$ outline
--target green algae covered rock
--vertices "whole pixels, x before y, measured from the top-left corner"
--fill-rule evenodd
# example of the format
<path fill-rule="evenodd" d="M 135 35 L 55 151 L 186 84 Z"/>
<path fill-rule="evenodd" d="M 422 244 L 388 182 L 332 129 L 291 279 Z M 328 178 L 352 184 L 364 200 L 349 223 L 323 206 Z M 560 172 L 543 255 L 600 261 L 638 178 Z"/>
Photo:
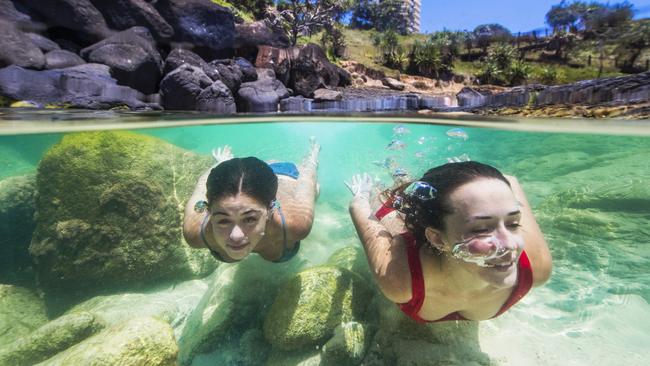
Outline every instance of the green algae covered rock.
<path fill-rule="evenodd" d="M 196 355 L 214 350 L 226 351 L 229 347 L 227 343 L 232 339 L 236 339 L 240 336 L 243 329 L 260 328 L 265 316 L 281 284 L 297 272 L 300 262 L 295 260 L 280 264 L 267 261 L 256 255 L 250 255 L 241 262 L 230 264 L 222 264 L 207 280 L 209 287 L 203 297 L 189 315 L 178 341 L 180 350 L 179 361 L 181 365 L 191 364 Z M 236 356 L 241 364 L 248 364 L 249 357 Z M 245 343 L 242 335 L 239 344 Z M 259 349 L 255 352 L 262 353 L 263 351 Z"/>
<path fill-rule="evenodd" d="M 294 351 L 283 351 L 274 349 L 269 356 L 265 364 L 267 366 L 323 366 L 321 354 L 318 349 L 313 349 Z"/>
<path fill-rule="evenodd" d="M 0 283 L 24 285 L 31 285 L 33 281 L 32 265 L 28 250 L 35 224 L 33 218 L 34 214 L 35 174 L 12 177 L 0 181 Z"/>
<path fill-rule="evenodd" d="M 69 309 L 65 314 L 90 313 L 97 317 L 108 326 L 118 325 L 130 319 L 144 317 L 153 317 L 174 325 L 175 330 L 182 327 L 187 316 L 196 306 L 208 287 L 204 280 L 192 280 L 175 285 L 171 288 L 163 288 L 143 293 L 127 293 L 99 296 L 87 300 Z"/>
<path fill-rule="evenodd" d="M 334 252 L 327 261 L 327 265 L 334 265 L 351 271 L 361 276 L 366 280 L 371 281 L 372 277 L 365 253 L 359 246 L 348 246 Z"/>
<path fill-rule="evenodd" d="M 25 366 L 33 365 L 39 362 L 43 361 L 72 346 L 80 342 L 101 330 L 103 326 L 92 314 L 86 313 L 65 315 L 44 325 L 25 337 L 19 339 L 0 350 L 0 365 Z"/>
<path fill-rule="evenodd" d="M 138 288 L 164 280 L 181 280 L 210 273 L 217 265 L 206 251 L 192 249 L 183 242 L 181 229 L 184 201 L 188 198 L 200 173 L 210 166 L 212 159 L 194 154 L 155 138 L 128 132 L 92 132 L 67 135 L 47 152 L 40 163 L 37 174 L 36 227 L 30 248 L 40 285 L 48 296 L 72 296 L 69 302 L 99 293 L 106 293 Z"/>
<path fill-rule="evenodd" d="M 142 365 L 155 366 L 175 366 L 178 350 L 173 334 L 172 328 L 165 322 L 152 318 L 147 317 L 133 319 L 125 323 L 104 330 L 97 334 L 43 362 L 38 364 L 42 366 L 87 365 L 107 365 L 138 366 Z"/>
<path fill-rule="evenodd" d="M 370 336 L 368 327 L 358 322 L 348 322 L 338 325 L 334 331 L 334 336 L 323 346 L 322 353 L 322 364 L 335 366 L 344 365 L 356 365 L 360 364 L 364 357 L 370 341 Z"/>
<path fill-rule="evenodd" d="M 43 301 L 32 291 L 28 289 L 12 285 L 4 285 L 0 284 L 0 349 L 4 349 L 5 345 L 13 342 L 19 338 L 27 335 L 36 329 L 48 322 Z"/>
<path fill-rule="evenodd" d="M 264 330 L 265 338 L 276 348 L 283 350 L 294 350 L 319 345 L 330 337 L 335 328 L 341 323 L 363 319 L 368 304 L 372 295 L 372 291 L 361 277 L 343 268 L 332 266 L 322 266 L 308 269 L 299 273 L 280 288 L 278 295 L 266 317 L 264 324 Z"/>

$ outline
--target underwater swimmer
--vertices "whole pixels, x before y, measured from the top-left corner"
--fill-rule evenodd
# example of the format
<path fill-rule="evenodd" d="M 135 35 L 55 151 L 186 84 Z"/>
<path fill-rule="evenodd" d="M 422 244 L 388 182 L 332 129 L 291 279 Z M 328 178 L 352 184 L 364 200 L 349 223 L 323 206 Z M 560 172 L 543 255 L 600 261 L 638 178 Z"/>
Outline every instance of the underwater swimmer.
<path fill-rule="evenodd" d="M 292 258 L 299 251 L 300 241 L 310 233 L 313 222 L 315 200 L 318 194 L 317 179 L 317 169 L 320 147 L 312 138 L 310 151 L 300 166 L 285 162 L 268 164 L 254 157 L 240 158 L 233 158 L 230 147 L 216 149 L 213 153 L 218 163 L 199 178 L 195 189 L 186 206 L 183 227 L 184 238 L 189 245 L 199 248 L 208 248 L 216 259 L 226 262 L 240 261 L 253 251 L 265 259 L 274 262 L 283 262 Z"/>
<path fill-rule="evenodd" d="M 374 187 L 372 178 L 367 175 L 355 175 L 348 185 L 354 196 L 350 204 L 350 214 L 367 255 L 370 267 L 383 294 L 414 320 L 421 322 L 453 320 L 485 320 L 500 315 L 518 301 L 534 286 L 542 285 L 550 277 L 552 262 L 549 250 L 520 185 L 515 177 L 506 177 L 493 167 L 476 162 L 456 162 L 429 169 L 419 181 L 409 182 L 391 190 L 380 192 Z"/>

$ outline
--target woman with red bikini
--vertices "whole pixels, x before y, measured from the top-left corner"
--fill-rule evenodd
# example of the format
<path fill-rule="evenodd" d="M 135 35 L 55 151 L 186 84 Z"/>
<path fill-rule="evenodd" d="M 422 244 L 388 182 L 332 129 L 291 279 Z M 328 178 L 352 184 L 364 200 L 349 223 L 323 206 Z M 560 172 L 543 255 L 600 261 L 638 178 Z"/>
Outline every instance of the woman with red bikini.
<path fill-rule="evenodd" d="M 379 193 L 368 174 L 356 175 L 348 186 L 354 195 L 350 208 L 350 214 L 363 245 L 372 271 L 383 294 L 409 316 L 419 322 L 430 322 L 450 320 L 486 320 L 500 315 L 518 301 L 534 286 L 542 285 L 550 277 L 552 262 L 549 250 L 523 191 L 515 177 L 504 176 L 496 168 L 476 162 L 458 162 L 444 165 L 428 170 L 421 179 L 403 184 L 394 189 Z"/>

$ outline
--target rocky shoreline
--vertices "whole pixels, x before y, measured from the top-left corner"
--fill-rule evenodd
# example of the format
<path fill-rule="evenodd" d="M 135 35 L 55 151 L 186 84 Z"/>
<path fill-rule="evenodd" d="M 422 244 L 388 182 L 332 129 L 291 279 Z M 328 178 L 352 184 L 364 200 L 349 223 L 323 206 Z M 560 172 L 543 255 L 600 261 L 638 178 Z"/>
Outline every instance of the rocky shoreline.
<path fill-rule="evenodd" d="M 290 48 L 288 38 L 270 22 L 239 23 L 230 10 L 207 0 L 173 0 L 162 2 L 123 1 L 116 4 L 87 0 L 63 0 L 46 2 L 1 0 L 0 23 L 0 46 L 4 51 L 0 57 L 0 107 L 7 107 L 197 111 L 218 115 L 241 113 L 380 112 L 391 111 L 462 111 L 479 114 L 510 115 L 648 118 L 647 108 L 633 106 L 650 99 L 650 72 L 634 75 L 555 86 L 533 85 L 511 88 L 476 86 L 471 77 L 459 75 L 443 81 L 405 75 L 396 79 L 352 61 L 342 61 L 340 67 L 330 62 L 320 46 L 313 44 Z"/>

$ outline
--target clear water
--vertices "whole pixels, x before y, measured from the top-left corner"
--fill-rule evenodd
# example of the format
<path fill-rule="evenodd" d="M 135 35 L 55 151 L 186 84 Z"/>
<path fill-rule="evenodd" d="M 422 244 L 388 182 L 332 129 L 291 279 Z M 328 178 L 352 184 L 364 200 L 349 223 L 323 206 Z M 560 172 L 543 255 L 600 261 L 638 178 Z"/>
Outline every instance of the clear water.
<path fill-rule="evenodd" d="M 255 156 L 267 160 L 299 161 L 307 151 L 309 137 L 314 135 L 322 147 L 319 170 L 321 193 L 316 206 L 315 224 L 309 237 L 303 241 L 299 255 L 300 269 L 322 264 L 335 251 L 349 245 L 360 245 L 347 212 L 350 195 L 342 182 L 358 172 L 368 172 L 389 185 L 392 171 L 380 165 L 388 158 L 415 176 L 454 157 L 466 157 L 496 166 L 504 172 L 519 177 L 551 249 L 554 265 L 552 278 L 546 285 L 535 289 L 513 308 L 499 318 L 479 323 L 475 330 L 479 349 L 489 356 L 489 363 L 496 365 L 643 365 L 650 357 L 650 242 L 650 139 L 646 130 L 638 136 L 590 133 L 590 128 L 580 133 L 510 131 L 488 128 L 436 124 L 403 124 L 409 133 L 396 136 L 394 128 L 403 122 L 364 123 L 345 121 L 284 122 L 280 116 L 273 123 L 213 124 L 147 128 L 141 123 L 131 131 L 156 137 L 184 149 L 208 156 L 214 147 L 230 144 L 236 156 Z M 44 153 L 65 134 L 41 132 L 36 134 L 0 136 L 0 179 L 33 172 Z M 251 321 L 242 323 L 251 328 L 232 331 L 228 339 L 216 341 L 217 347 L 194 359 L 194 364 L 232 365 L 258 363 L 262 359 L 246 358 L 241 354 L 256 353 L 268 354 L 268 345 L 261 344 L 257 350 L 238 349 L 239 336 L 252 329 L 262 329 L 258 313 L 242 314 Z M 468 139 L 447 136 L 451 128 L 463 128 Z M 396 138 L 406 145 L 403 150 L 391 150 L 387 148 Z M 626 126 L 613 124 L 612 130 L 628 131 Z M 369 360 L 365 364 L 381 364 L 382 360 Z M 548 126 L 563 122 L 547 121 Z"/>

